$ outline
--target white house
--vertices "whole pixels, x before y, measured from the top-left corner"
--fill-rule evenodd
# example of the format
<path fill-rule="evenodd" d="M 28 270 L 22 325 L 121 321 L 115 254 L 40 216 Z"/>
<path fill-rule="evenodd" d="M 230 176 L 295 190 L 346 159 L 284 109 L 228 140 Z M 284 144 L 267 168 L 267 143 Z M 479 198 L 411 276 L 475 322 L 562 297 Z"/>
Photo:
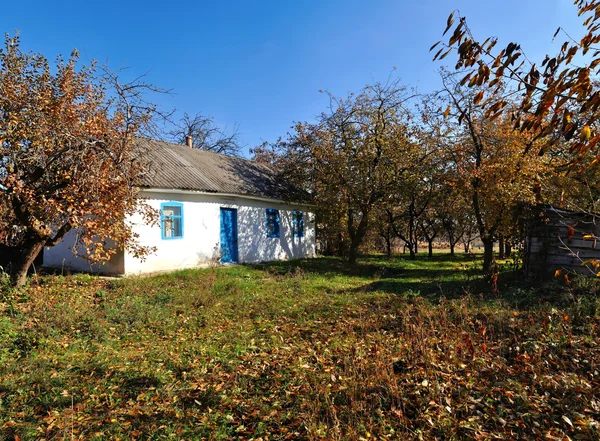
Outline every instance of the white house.
<path fill-rule="evenodd" d="M 142 245 L 157 249 L 143 261 L 136 258 L 125 250 L 118 251 L 109 262 L 103 265 L 92 265 L 84 259 L 74 256 L 71 249 L 75 241 L 75 231 L 70 232 L 58 245 L 45 250 L 43 264 L 47 267 L 78 271 L 89 271 L 104 274 L 128 275 L 201 266 L 211 262 L 245 262 L 250 263 L 315 256 L 315 219 L 305 194 L 277 178 L 269 168 L 245 159 L 212 153 L 185 146 L 147 139 L 137 139 L 138 146 L 150 163 L 149 172 L 144 176 L 140 196 L 161 213 L 159 225 L 146 225 L 139 216 L 130 219 Z"/>

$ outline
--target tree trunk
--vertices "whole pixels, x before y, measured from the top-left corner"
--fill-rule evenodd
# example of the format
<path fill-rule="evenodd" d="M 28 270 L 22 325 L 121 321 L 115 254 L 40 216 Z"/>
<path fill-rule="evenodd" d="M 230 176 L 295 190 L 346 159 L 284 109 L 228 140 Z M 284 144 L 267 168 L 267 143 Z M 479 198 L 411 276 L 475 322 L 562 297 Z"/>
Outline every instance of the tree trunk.
<path fill-rule="evenodd" d="M 404 244 L 404 249 L 405 251 L 407 247 L 409 251 L 409 258 L 410 260 L 415 259 L 415 255 L 414 246 L 412 243 L 405 241 Z"/>
<path fill-rule="evenodd" d="M 391 239 L 389 235 L 385 237 L 386 242 L 386 246 L 387 256 L 391 258 L 392 254 Z"/>
<path fill-rule="evenodd" d="M 512 248 L 510 243 L 508 241 L 506 242 L 505 243 L 505 250 L 504 254 L 505 258 L 510 258 L 512 252 Z"/>
<path fill-rule="evenodd" d="M 10 260 L 8 266 L 8 271 L 10 276 L 11 282 L 14 287 L 19 288 L 26 284 L 28 271 L 31 266 L 43 248 L 47 240 L 37 237 L 27 240 L 21 247 L 7 248 L 3 250 L 4 253 L 8 252 Z"/>
<path fill-rule="evenodd" d="M 499 249 L 498 258 L 500 259 L 504 259 L 505 257 L 505 243 L 504 238 L 501 234 L 499 237 Z"/>
<path fill-rule="evenodd" d="M 339 232 L 337 236 L 337 253 L 338 257 L 343 257 L 345 253 L 344 247 L 345 248 L 344 244 L 344 240 L 341 232 Z"/>
<path fill-rule="evenodd" d="M 453 256 L 455 255 L 455 242 L 454 244 L 451 240 L 450 243 L 450 255 Z"/>
<path fill-rule="evenodd" d="M 494 242 L 492 238 L 487 238 L 482 240 L 484 247 L 484 253 L 483 270 L 485 273 L 489 272 L 492 264 L 493 258 L 493 250 Z"/>
<path fill-rule="evenodd" d="M 353 241 L 352 240 L 348 253 L 348 259 L 349 263 L 353 264 L 356 263 L 357 258 L 358 254 L 358 245 L 355 245 Z"/>
<path fill-rule="evenodd" d="M 433 239 L 429 240 L 428 241 L 428 254 L 429 258 L 432 258 L 433 256 Z"/>
<path fill-rule="evenodd" d="M 358 255 L 358 250 L 368 230 L 369 213 L 368 208 L 363 208 L 359 211 L 361 216 L 357 227 L 354 226 L 354 209 L 348 209 L 348 213 L 347 228 L 350 239 L 348 257 L 349 263 L 355 263 Z"/>

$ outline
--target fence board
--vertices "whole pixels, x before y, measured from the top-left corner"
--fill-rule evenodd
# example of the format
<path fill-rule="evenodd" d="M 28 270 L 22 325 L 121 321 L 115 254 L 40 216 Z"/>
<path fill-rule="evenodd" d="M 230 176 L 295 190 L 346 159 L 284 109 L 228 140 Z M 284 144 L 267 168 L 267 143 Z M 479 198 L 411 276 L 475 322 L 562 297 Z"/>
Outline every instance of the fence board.
<path fill-rule="evenodd" d="M 532 207 L 533 216 L 528 221 L 526 244 L 526 276 L 536 278 L 547 278 L 558 269 L 566 269 L 570 271 L 592 274 L 587 268 L 581 266 L 581 260 L 595 259 L 600 260 L 600 242 L 582 240 L 585 234 L 593 234 L 600 237 L 600 217 L 587 213 L 556 209 L 551 207 Z M 570 226 L 575 230 L 570 242 L 568 239 Z"/>

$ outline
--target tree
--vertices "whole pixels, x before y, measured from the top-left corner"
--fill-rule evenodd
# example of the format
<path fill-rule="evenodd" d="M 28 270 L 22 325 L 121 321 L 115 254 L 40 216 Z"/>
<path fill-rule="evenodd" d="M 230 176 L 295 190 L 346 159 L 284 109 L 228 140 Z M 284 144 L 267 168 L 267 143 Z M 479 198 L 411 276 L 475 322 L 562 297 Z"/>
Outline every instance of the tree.
<path fill-rule="evenodd" d="M 255 147 L 250 149 L 251 159 L 256 162 L 263 165 L 270 167 L 273 169 L 279 169 L 278 163 L 284 159 L 281 156 L 281 152 L 277 150 L 277 146 L 278 146 L 283 142 L 279 141 L 274 144 L 275 145 L 267 143 L 266 141 L 261 144 Z"/>
<path fill-rule="evenodd" d="M 560 144 L 570 158 L 571 165 L 582 168 L 597 164 L 600 160 L 597 149 L 600 139 L 596 125 L 600 117 L 600 89 L 594 78 L 600 70 L 600 49 L 596 46 L 600 41 L 600 0 L 575 0 L 579 15 L 585 16 L 584 25 L 587 34 L 578 42 L 570 38 L 562 44 L 560 51 L 554 56 L 547 55 L 539 64 L 530 62 L 519 45 L 512 42 L 496 53 L 497 38 L 487 38 L 482 44 L 472 35 L 465 18 L 453 13 L 449 16 L 444 35 L 452 30 L 447 43 L 440 41 L 433 46 L 432 50 L 442 45 L 433 58 L 441 60 L 454 50 L 458 56 L 456 70 L 462 72 L 461 84 L 478 88 L 475 103 L 484 109 L 486 118 L 495 119 L 504 114 L 509 115 L 514 128 L 524 132 L 534 133 L 525 149 L 529 149 L 537 145 L 540 154 L 546 153 L 550 147 Z M 578 55 L 584 55 L 575 66 L 573 61 Z M 510 91 L 511 99 L 507 95 L 504 91 Z M 560 27 L 553 36 L 560 34 Z"/>
<path fill-rule="evenodd" d="M 393 244 L 396 237 L 391 224 L 387 219 L 388 215 L 385 209 L 382 209 L 378 206 L 375 212 L 373 226 L 374 234 L 377 238 L 379 242 L 383 244 L 379 249 L 383 249 L 388 257 L 391 257 L 393 253 Z"/>
<path fill-rule="evenodd" d="M 402 182 L 405 174 L 412 166 L 417 146 L 411 138 L 410 117 L 404 105 L 407 98 L 405 90 L 394 80 L 385 84 L 378 83 L 366 87 L 358 94 L 342 99 L 330 95 L 330 109 L 319 116 L 315 124 L 301 123 L 295 125 L 294 131 L 282 144 L 285 160 L 282 170 L 285 176 L 307 189 L 314 197 L 317 204 L 321 209 L 319 214 L 329 244 L 335 244 L 335 248 L 352 262 L 356 260 L 359 247 L 368 231 L 375 207 Z"/>
<path fill-rule="evenodd" d="M 472 240 L 476 225 L 469 206 L 465 203 L 464 199 L 458 197 L 454 192 L 450 192 L 443 195 L 442 204 L 439 210 L 441 222 L 450 247 L 450 254 L 455 256 L 455 249 L 457 244 L 461 242 L 465 245 L 465 253 L 469 252 L 470 244 Z"/>
<path fill-rule="evenodd" d="M 228 133 L 227 126 L 223 129 L 216 125 L 213 118 L 203 115 L 199 113 L 192 117 L 185 113 L 176 128 L 169 133 L 172 141 L 181 144 L 186 144 L 188 137 L 191 137 L 193 147 L 203 150 L 228 155 L 240 155 L 241 148 L 237 124 L 232 131 Z"/>
<path fill-rule="evenodd" d="M 444 87 L 443 98 L 447 104 L 446 110 L 438 120 L 438 124 L 452 126 L 447 132 L 445 151 L 439 153 L 444 155 L 453 168 L 454 186 L 459 194 L 469 203 L 484 246 L 484 256 L 483 271 L 489 271 L 493 260 L 493 246 L 499 235 L 510 235 L 515 205 L 525 202 L 536 202 L 535 186 L 545 184 L 555 170 L 549 157 L 542 157 L 526 146 L 534 146 L 537 132 L 515 132 L 509 117 L 501 116 L 493 119 L 476 104 L 480 92 L 467 89 L 454 80 L 454 76 L 447 74 L 444 78 Z M 452 182 L 449 174 L 448 181 Z"/>
<path fill-rule="evenodd" d="M 155 213 L 137 199 L 136 185 L 139 177 L 144 170 L 140 155 L 134 148 L 134 137 L 151 119 L 154 108 L 146 104 L 138 93 L 142 83 L 123 85 L 113 81 L 117 78 L 106 71 L 98 74 L 95 64 L 77 69 L 78 54 L 74 51 L 68 60 L 58 59 L 54 70 L 43 55 L 21 52 L 18 35 L 12 38 L 6 36 L 4 48 L 0 52 L 0 208 L 0 264 L 9 272 L 13 284 L 18 287 L 25 284 L 28 269 L 43 247 L 56 244 L 72 229 L 76 230 L 76 244 L 72 251 L 84 254 L 93 262 L 107 260 L 116 249 L 112 244 L 130 249 L 134 255 L 142 256 L 150 250 L 138 245 L 132 228 L 124 220 L 127 215 L 140 212 L 149 223 Z"/>
<path fill-rule="evenodd" d="M 432 201 L 435 184 L 435 171 L 432 163 L 434 158 L 427 150 L 424 143 L 420 143 L 408 160 L 410 164 L 403 176 L 396 184 L 388 195 L 382 206 L 386 214 L 386 220 L 395 236 L 402 240 L 409 251 L 409 258 L 414 259 L 418 250 L 419 232 L 420 232 L 419 223 L 422 216 Z"/>

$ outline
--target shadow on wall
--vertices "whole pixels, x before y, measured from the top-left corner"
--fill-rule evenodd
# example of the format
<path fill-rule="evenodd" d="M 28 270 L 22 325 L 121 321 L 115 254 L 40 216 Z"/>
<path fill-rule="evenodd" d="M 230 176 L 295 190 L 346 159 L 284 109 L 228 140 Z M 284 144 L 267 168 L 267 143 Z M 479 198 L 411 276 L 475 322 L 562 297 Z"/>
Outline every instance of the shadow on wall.
<path fill-rule="evenodd" d="M 311 230 L 306 228 L 309 222 L 308 213 L 305 214 L 305 236 L 301 238 L 293 237 L 291 211 L 285 210 L 279 210 L 280 220 L 279 225 L 280 237 L 268 237 L 266 230 L 266 215 L 265 208 L 255 207 L 238 207 L 238 256 L 240 262 L 257 262 L 304 257 L 308 255 L 311 238 L 306 233 L 311 234 Z"/>
<path fill-rule="evenodd" d="M 220 243 L 216 242 L 213 248 L 209 258 L 207 260 L 207 254 L 202 252 L 196 253 L 197 259 L 197 266 L 207 266 L 207 265 L 211 266 L 220 264 L 221 254 L 220 247 Z"/>
<path fill-rule="evenodd" d="M 237 220 L 238 224 L 238 257 L 240 261 L 249 262 L 255 262 L 297 258 L 306 256 L 309 250 L 309 245 L 312 238 L 306 236 L 301 238 L 293 237 L 291 212 L 286 210 L 280 210 L 280 238 L 267 237 L 265 208 L 251 207 L 238 207 Z M 240 193 L 272 198 L 299 204 L 305 203 L 310 200 L 310 196 L 307 192 L 292 185 L 282 177 L 266 166 L 249 161 L 236 158 L 232 158 L 223 164 L 223 171 L 225 176 L 229 176 Z M 308 229 L 309 219 L 305 214 L 305 234 Z"/>

